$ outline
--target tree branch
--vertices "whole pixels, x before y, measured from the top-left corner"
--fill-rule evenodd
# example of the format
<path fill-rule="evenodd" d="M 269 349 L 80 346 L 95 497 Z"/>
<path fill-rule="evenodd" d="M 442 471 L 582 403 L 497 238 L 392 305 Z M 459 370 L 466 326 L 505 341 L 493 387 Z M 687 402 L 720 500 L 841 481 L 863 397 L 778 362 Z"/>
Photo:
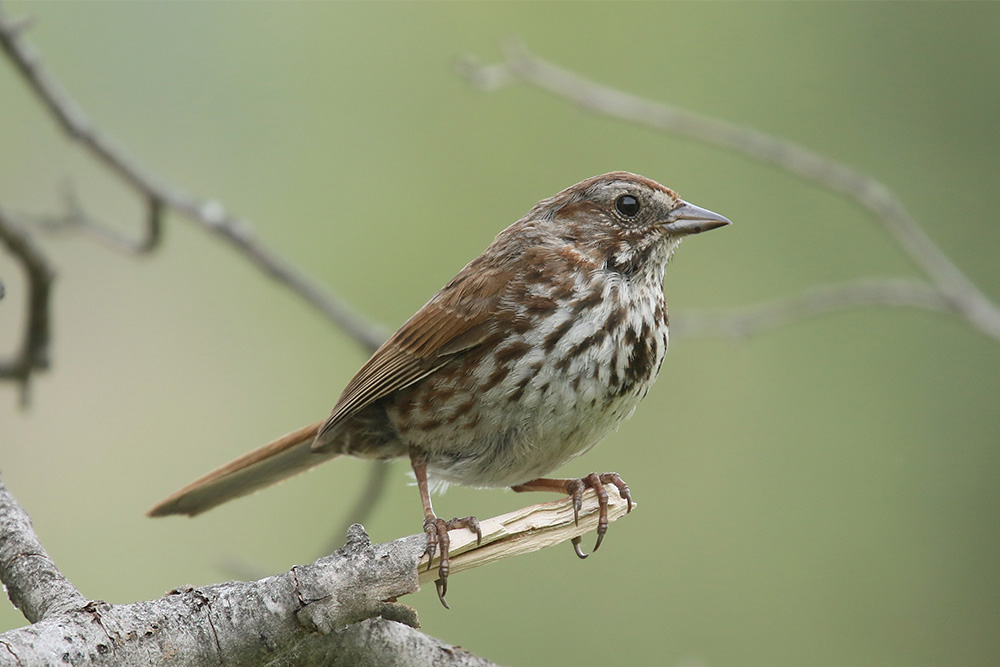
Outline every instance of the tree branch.
<path fill-rule="evenodd" d="M 744 338 L 796 322 L 836 313 L 845 312 L 863 307 L 913 307 L 947 313 L 953 313 L 951 302 L 938 290 L 924 283 L 911 280 L 872 280 L 809 288 L 794 296 L 739 309 L 724 309 L 714 312 L 700 311 L 671 322 L 671 338 L 720 337 Z"/>
<path fill-rule="evenodd" d="M 382 329 L 366 321 L 345 303 L 257 240 L 248 221 L 228 213 L 221 203 L 211 200 L 200 200 L 161 180 L 139 163 L 99 129 L 45 67 L 39 55 L 21 36 L 25 24 L 7 18 L 0 5 L 0 46 L 32 91 L 62 130 L 73 140 L 114 173 L 147 203 L 146 235 L 137 242 L 128 241 L 108 230 L 100 230 L 96 223 L 82 224 L 84 217 L 71 211 L 70 218 L 76 218 L 75 223 L 97 233 L 117 246 L 128 248 L 134 252 L 148 252 L 156 247 L 160 236 L 160 220 L 164 208 L 181 214 L 236 250 L 267 276 L 283 285 L 322 313 L 333 323 L 371 351 L 377 348 L 386 337 Z"/>
<path fill-rule="evenodd" d="M 477 547 L 475 534 L 467 530 L 457 530 L 449 532 L 451 568 L 453 574 L 491 563 L 501 559 L 530 553 L 562 542 L 569 541 L 596 530 L 599 519 L 599 507 L 595 494 L 586 493 L 579 514 L 579 520 L 575 522 L 571 498 L 566 498 L 534 505 L 481 521 L 482 541 Z M 604 486 L 608 496 L 608 521 L 613 522 L 628 513 L 628 502 L 622 498 L 614 485 L 609 484 Z M 426 556 L 421 559 L 420 583 L 425 584 L 436 579 L 436 569 L 428 569 Z M 638 506 L 633 501 L 632 510 Z"/>
<path fill-rule="evenodd" d="M 87 603 L 87 599 L 61 574 L 35 535 L 28 516 L 0 480 L 0 578 L 13 605 L 20 610 L 30 622 L 35 623 L 53 615 L 57 615 L 82 606 Z"/>
<path fill-rule="evenodd" d="M 135 240 L 111 228 L 96 221 L 84 211 L 71 187 L 67 185 L 66 200 L 66 213 L 62 215 L 37 216 L 33 221 L 37 226 L 49 232 L 70 231 L 81 231 L 89 234 L 115 251 L 133 255 L 144 255 L 151 254 L 157 249 L 162 238 L 163 222 L 163 204 L 159 199 L 148 198 L 146 206 L 147 213 L 144 221 L 145 229 L 143 236 Z"/>
<path fill-rule="evenodd" d="M 1000 342 L 1000 308 L 973 284 L 965 275 L 923 231 L 891 191 L 873 178 L 794 143 L 755 130 L 650 101 L 594 82 L 532 54 L 520 42 L 511 42 L 505 50 L 505 61 L 495 65 L 484 65 L 470 58 L 459 61 L 459 72 L 472 84 L 483 90 L 494 91 L 512 82 L 521 81 L 574 103 L 584 109 L 658 130 L 683 136 L 749 156 L 840 194 L 873 213 L 875 217 L 930 280 L 930 287 L 940 298 L 918 299 L 906 305 L 953 313 L 987 336 Z M 823 303 L 803 308 L 809 295 L 795 297 L 798 304 L 788 308 L 782 324 L 798 319 L 793 311 L 804 314 L 822 310 Z M 760 307 L 761 325 L 752 325 L 759 330 L 767 329 L 776 304 L 765 304 Z M 749 323 L 755 316 L 754 309 L 746 309 L 738 317 Z M 689 331 L 706 330 L 706 326 L 694 325 Z M 887 284 L 885 292 L 891 295 L 896 288 Z M 865 290 L 867 298 L 873 294 L 872 284 Z M 845 298 L 852 290 L 847 288 L 840 295 Z M 843 301 L 838 310 L 845 310 L 848 303 Z M 856 305 L 876 305 L 863 300 Z"/>
<path fill-rule="evenodd" d="M 0 241 L 11 255 L 18 259 L 24 270 L 27 289 L 25 327 L 23 338 L 18 351 L 8 360 L 0 360 L 0 379 L 13 379 L 21 384 L 21 405 L 27 404 L 30 377 L 34 372 L 47 369 L 49 364 L 50 324 L 50 294 L 55 272 L 50 263 L 35 245 L 27 231 L 0 206 Z M 0 298 L 3 298 L 3 288 L 0 284 Z"/>
<path fill-rule="evenodd" d="M 88 600 L 63 577 L 36 539 L 27 516 L 0 482 L 0 575 L 13 601 L 34 625 L 0 634 L 0 644 L 21 664 L 46 664 L 58 656 L 70 664 L 140 665 L 167 662 L 180 665 L 250 664 L 425 665 L 491 665 L 487 661 L 418 633 L 416 611 L 395 601 L 436 577 L 436 568 L 427 569 L 424 533 L 373 546 L 361 524 L 349 528 L 347 544 L 325 558 L 261 580 L 179 588 L 156 600 L 117 605 Z M 480 522 L 484 539 L 479 547 L 468 529 L 451 531 L 452 574 L 568 540 L 597 528 L 598 504 L 594 493 L 584 495 L 578 526 L 573 519 L 572 502 L 569 497 L 528 507 Z M 609 521 L 625 515 L 627 504 L 609 484 Z"/>

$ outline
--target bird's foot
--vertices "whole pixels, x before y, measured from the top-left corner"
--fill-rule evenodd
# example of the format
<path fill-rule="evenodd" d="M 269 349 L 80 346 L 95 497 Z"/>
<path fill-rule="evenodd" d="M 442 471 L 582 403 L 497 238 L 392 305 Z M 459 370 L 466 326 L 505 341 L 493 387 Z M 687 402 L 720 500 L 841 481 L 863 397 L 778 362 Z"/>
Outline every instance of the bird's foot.
<path fill-rule="evenodd" d="M 574 521 L 578 526 L 583 494 L 587 489 L 593 489 L 597 497 L 599 508 L 599 514 L 597 530 L 597 540 L 594 548 L 595 552 L 602 543 L 609 525 L 608 514 L 609 497 L 605 488 L 605 484 L 613 484 L 618 490 L 620 497 L 628 502 L 627 512 L 631 511 L 633 503 L 629 488 L 619 474 L 611 472 L 602 474 L 594 473 L 578 479 L 561 479 L 541 478 L 519 485 L 511 487 L 515 492 L 534 491 L 561 491 L 571 497 L 574 513 Z M 570 541 L 578 557 L 585 558 L 589 555 L 582 551 L 580 537 L 575 537 Z"/>
<path fill-rule="evenodd" d="M 425 520 L 423 527 L 427 537 L 427 545 L 424 553 L 428 556 L 428 570 L 431 569 L 435 554 L 439 552 L 438 578 L 435 583 L 439 599 L 445 608 L 450 608 L 446 601 L 447 583 L 450 570 L 450 560 L 449 556 L 450 546 L 449 530 L 461 528 L 466 528 L 474 532 L 477 537 L 477 546 L 482 540 L 482 534 L 479 522 L 475 517 L 454 518 L 447 521 L 432 515 Z"/>

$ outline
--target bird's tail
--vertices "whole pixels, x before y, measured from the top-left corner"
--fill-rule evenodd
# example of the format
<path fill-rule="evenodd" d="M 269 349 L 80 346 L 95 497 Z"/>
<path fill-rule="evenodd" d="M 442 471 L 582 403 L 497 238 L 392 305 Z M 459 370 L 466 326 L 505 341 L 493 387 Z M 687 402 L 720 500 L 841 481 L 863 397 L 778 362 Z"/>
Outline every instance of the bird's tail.
<path fill-rule="evenodd" d="M 336 456 L 336 452 L 313 450 L 312 443 L 320 426 L 325 422 L 320 421 L 292 432 L 209 473 L 171 495 L 149 510 L 147 516 L 154 517 L 176 514 L 197 515 L 229 500 L 246 495 L 271 484 L 304 471 Z"/>

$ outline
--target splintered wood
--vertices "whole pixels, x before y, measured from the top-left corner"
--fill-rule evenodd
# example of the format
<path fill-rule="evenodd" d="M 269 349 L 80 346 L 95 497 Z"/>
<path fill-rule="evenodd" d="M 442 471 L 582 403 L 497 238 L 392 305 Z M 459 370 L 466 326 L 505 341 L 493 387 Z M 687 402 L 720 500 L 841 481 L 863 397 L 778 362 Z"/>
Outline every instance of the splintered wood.
<path fill-rule="evenodd" d="M 574 523 L 572 500 L 568 497 L 527 507 L 481 521 L 482 545 L 476 546 L 476 534 L 465 528 L 449 531 L 451 575 L 505 558 L 528 553 L 596 531 L 599 517 L 599 505 L 595 494 L 588 490 L 584 495 L 578 525 Z M 608 495 L 608 521 L 613 522 L 627 513 L 627 504 L 613 485 L 609 484 L 605 486 Z M 420 559 L 419 580 L 421 585 L 433 582 L 438 576 L 436 554 L 434 566 L 427 570 L 428 559 L 426 555 Z M 633 510 L 637 505 L 633 501 Z"/>

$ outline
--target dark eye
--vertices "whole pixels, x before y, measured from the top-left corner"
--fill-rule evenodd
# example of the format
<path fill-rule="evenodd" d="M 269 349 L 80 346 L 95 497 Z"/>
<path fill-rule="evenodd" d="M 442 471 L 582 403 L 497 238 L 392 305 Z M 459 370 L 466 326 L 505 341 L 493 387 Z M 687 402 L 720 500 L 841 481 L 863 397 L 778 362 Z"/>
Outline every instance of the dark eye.
<path fill-rule="evenodd" d="M 621 215 L 627 218 L 632 218 L 638 215 L 641 207 L 638 199 L 631 195 L 625 194 L 618 197 L 615 201 L 615 208 Z"/>

